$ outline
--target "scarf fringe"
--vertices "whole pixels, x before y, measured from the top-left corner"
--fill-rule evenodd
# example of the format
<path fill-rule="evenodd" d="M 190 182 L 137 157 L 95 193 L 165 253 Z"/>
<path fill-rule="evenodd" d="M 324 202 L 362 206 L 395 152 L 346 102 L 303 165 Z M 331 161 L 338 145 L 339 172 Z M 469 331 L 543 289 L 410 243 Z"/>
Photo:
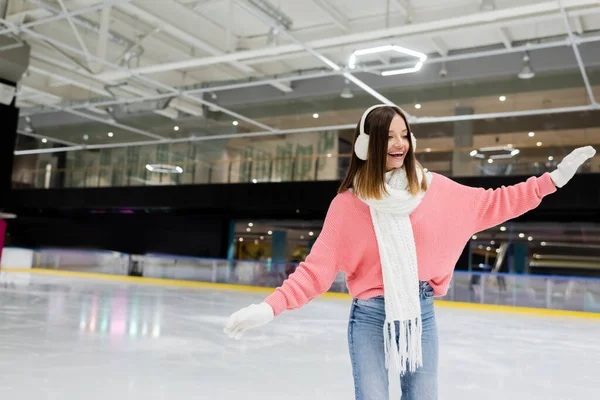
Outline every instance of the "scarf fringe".
<path fill-rule="evenodd" d="M 422 326 L 420 316 L 413 319 L 401 321 L 386 321 L 384 325 L 384 337 L 385 365 L 388 370 L 390 398 L 399 398 L 402 393 L 401 389 L 400 378 L 408 372 L 413 373 L 419 368 L 423 366 L 422 349 Z"/>

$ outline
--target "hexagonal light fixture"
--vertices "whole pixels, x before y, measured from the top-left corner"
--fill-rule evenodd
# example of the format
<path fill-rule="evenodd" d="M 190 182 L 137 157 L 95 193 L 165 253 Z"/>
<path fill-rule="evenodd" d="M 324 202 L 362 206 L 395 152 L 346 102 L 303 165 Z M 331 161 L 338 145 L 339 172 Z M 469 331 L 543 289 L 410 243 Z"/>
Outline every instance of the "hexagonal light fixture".
<path fill-rule="evenodd" d="M 356 68 L 356 62 L 358 57 L 360 56 L 385 52 L 393 51 L 414 57 L 418 60 L 414 67 L 408 68 L 381 71 L 379 75 L 386 76 L 418 72 L 422 67 L 428 56 L 417 51 L 394 45 L 386 45 L 377 47 L 358 50 L 354 51 L 350 57 L 348 64 L 348 68 L 352 69 Z"/>

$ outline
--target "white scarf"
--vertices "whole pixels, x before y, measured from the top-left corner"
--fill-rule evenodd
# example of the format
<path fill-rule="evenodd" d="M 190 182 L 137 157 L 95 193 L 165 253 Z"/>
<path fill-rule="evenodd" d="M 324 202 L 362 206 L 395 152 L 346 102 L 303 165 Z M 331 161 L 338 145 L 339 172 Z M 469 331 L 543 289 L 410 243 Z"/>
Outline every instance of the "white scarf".
<path fill-rule="evenodd" d="M 388 194 L 381 199 L 361 199 L 369 206 L 377 239 L 382 269 L 386 318 L 383 331 L 384 339 L 386 367 L 388 371 L 390 398 L 399 398 L 401 394 L 400 377 L 408 371 L 413 372 L 422 365 L 421 335 L 422 331 L 418 273 L 416 250 L 412 227 L 409 216 L 418 205 L 424 196 L 424 191 L 414 196 L 408 190 L 408 181 L 405 169 L 401 168 L 393 171 L 389 180 L 385 185 Z M 420 184 L 423 178 L 421 170 L 417 167 L 417 174 Z M 395 342 L 398 327 L 399 329 L 399 343 Z M 431 181 L 431 174 L 427 173 L 426 180 Z"/>

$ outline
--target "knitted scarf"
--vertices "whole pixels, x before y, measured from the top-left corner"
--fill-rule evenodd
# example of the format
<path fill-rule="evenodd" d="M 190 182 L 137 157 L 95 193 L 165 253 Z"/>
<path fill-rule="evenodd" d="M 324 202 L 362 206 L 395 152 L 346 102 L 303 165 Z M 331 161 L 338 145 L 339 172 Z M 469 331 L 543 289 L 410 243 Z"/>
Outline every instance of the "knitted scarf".
<path fill-rule="evenodd" d="M 411 222 L 409 216 L 423 198 L 424 192 L 413 196 L 408 190 L 408 181 L 405 169 L 401 168 L 393 171 L 386 186 L 388 194 L 381 199 L 360 199 L 369 206 L 378 244 L 382 269 L 386 318 L 383 331 L 384 338 L 386 367 L 388 369 L 390 398 L 400 398 L 401 393 L 400 378 L 407 370 L 413 372 L 422 365 L 422 354 L 421 339 L 422 327 L 416 249 Z M 421 170 L 417 167 L 417 174 L 420 184 L 423 178 Z M 426 179 L 431 180 L 431 175 L 427 172 Z"/>

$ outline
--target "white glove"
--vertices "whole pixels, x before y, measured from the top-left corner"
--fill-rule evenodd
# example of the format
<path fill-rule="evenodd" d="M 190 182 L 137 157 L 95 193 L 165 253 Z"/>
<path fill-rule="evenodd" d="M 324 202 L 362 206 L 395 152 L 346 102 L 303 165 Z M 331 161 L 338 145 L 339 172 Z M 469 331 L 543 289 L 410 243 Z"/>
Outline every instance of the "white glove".
<path fill-rule="evenodd" d="M 230 338 L 240 339 L 246 330 L 267 324 L 274 319 L 274 312 L 272 308 L 269 304 L 262 302 L 263 303 L 251 305 L 236 312 L 231 315 L 225 325 L 224 332 L 229 335 Z"/>
<path fill-rule="evenodd" d="M 557 187 L 560 188 L 567 184 L 569 180 L 573 177 L 580 166 L 587 160 L 595 155 L 596 151 L 592 146 L 584 146 L 576 149 L 566 156 L 557 167 L 558 168 L 550 173 L 552 179 Z"/>

